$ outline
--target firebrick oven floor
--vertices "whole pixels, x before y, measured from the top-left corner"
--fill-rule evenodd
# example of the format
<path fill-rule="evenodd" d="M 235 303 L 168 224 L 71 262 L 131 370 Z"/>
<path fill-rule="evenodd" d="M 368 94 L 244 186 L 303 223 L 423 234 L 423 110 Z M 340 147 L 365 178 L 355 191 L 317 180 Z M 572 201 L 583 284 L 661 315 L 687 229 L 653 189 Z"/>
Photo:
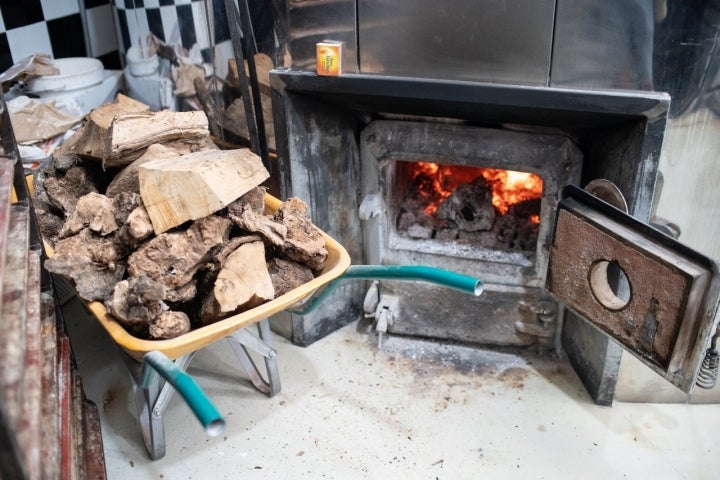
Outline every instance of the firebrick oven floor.
<path fill-rule="evenodd" d="M 282 384 L 281 392 L 270 399 L 251 388 L 226 341 L 217 343 L 199 352 L 188 370 L 226 418 L 225 434 L 208 438 L 181 398 L 174 394 L 165 414 L 166 457 L 152 462 L 147 455 L 136 419 L 128 372 L 113 342 L 75 300 L 63 307 L 87 396 L 99 406 L 108 478 L 165 479 L 367 479 L 584 478 L 689 479 L 718 478 L 720 466 L 720 405 L 648 404 L 615 403 L 612 407 L 595 406 L 569 365 L 561 359 L 522 357 L 398 338 L 385 339 L 379 351 L 375 336 L 356 322 L 304 349 L 274 335 Z"/>

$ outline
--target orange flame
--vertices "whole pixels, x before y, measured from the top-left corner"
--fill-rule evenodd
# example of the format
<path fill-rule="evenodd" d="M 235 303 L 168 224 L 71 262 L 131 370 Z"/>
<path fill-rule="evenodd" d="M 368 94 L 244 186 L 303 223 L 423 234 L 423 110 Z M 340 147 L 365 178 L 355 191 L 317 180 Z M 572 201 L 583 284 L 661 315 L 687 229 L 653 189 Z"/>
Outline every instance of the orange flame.
<path fill-rule="evenodd" d="M 461 166 L 455 166 L 426 162 L 414 162 L 411 176 L 421 196 L 428 201 L 425 213 L 431 215 L 435 212 L 442 201 L 449 197 L 458 185 L 469 183 L 482 174 L 492 189 L 492 203 L 501 214 L 506 214 L 510 206 L 525 201 L 542 197 L 543 180 L 537 175 L 532 173 L 507 170 Z M 539 223 L 539 215 L 532 215 L 529 220 L 534 223 Z"/>

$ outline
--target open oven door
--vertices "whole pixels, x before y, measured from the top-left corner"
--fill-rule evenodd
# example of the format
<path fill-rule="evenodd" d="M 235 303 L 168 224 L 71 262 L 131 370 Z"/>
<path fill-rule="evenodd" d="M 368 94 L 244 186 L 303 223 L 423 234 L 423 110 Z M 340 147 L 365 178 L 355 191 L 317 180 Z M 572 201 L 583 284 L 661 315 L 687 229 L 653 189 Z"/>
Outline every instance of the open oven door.
<path fill-rule="evenodd" d="M 690 393 L 696 383 L 715 383 L 718 360 L 713 339 L 716 331 L 720 284 L 717 263 L 578 187 L 569 186 L 564 189 L 557 211 L 546 279 L 546 290 L 574 313 L 611 338 L 649 367 L 686 393 Z"/>

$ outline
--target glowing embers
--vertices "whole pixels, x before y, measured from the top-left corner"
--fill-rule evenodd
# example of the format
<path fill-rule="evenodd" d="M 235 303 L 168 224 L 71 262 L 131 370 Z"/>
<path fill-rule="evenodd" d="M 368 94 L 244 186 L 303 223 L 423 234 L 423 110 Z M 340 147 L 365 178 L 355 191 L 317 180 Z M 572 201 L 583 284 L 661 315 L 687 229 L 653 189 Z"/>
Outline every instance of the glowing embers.
<path fill-rule="evenodd" d="M 531 252 L 535 250 L 538 232 L 543 181 L 537 174 L 506 170 L 452 165 L 422 162 L 396 162 L 396 188 L 398 204 L 397 230 L 401 235 L 415 239 L 432 239 L 462 242 L 493 249 Z"/>

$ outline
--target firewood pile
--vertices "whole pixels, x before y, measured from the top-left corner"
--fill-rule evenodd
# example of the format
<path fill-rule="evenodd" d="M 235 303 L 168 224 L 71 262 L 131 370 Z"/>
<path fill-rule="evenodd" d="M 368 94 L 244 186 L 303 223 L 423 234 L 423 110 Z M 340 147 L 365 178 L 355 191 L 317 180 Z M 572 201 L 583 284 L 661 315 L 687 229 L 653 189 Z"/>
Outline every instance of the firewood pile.
<path fill-rule="evenodd" d="M 328 254 L 322 234 L 310 221 L 305 203 L 295 198 L 287 199 L 276 212 L 266 212 L 264 182 L 269 176 L 259 157 L 246 149 L 220 150 L 211 142 L 206 115 L 202 112 L 151 112 L 142 104 L 121 95 L 113 102 L 90 112 L 81 128 L 56 151 L 50 168 L 35 177 L 35 205 L 43 237 L 54 249 L 45 266 L 48 271 L 69 278 L 83 301 L 100 301 L 130 334 L 146 339 L 169 339 L 267 302 L 310 281 L 323 270 Z"/>

